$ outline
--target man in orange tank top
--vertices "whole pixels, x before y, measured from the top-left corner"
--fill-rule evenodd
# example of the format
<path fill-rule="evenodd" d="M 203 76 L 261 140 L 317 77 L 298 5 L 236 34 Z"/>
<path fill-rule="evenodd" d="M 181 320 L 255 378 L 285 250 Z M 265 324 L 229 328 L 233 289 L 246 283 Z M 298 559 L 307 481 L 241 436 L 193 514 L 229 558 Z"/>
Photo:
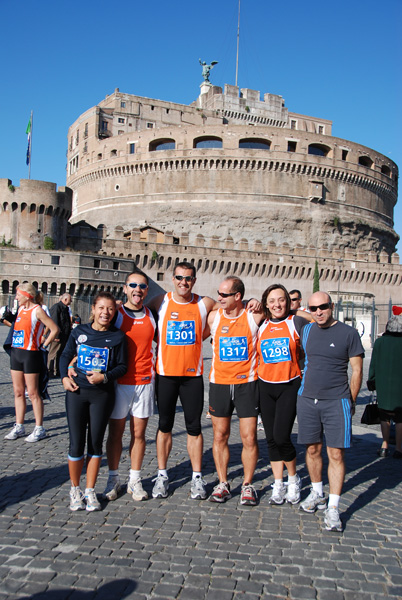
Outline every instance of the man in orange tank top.
<path fill-rule="evenodd" d="M 240 503 L 244 505 L 257 505 L 257 496 L 252 481 L 258 458 L 258 449 L 256 429 L 259 406 L 257 375 L 257 353 L 258 325 L 262 319 L 262 313 L 247 311 L 244 306 L 244 284 L 238 277 L 229 276 L 219 286 L 218 299 L 222 307 L 211 312 L 208 317 L 208 325 L 212 336 L 213 354 L 210 376 L 209 411 L 211 415 L 214 435 L 213 444 L 213 454 L 219 481 L 209 498 L 211 502 L 224 502 L 231 497 L 230 487 L 228 482 L 229 442 L 232 414 L 235 407 L 239 420 L 240 434 L 243 446 L 242 457 L 244 472 L 244 479 L 241 491 Z"/>
<path fill-rule="evenodd" d="M 179 396 L 183 409 L 187 433 L 187 448 L 193 471 L 190 494 L 193 499 L 206 499 L 205 483 L 202 476 L 203 437 L 201 431 L 201 418 L 204 401 L 202 346 L 207 316 L 216 303 L 209 297 L 201 297 L 192 293 L 196 280 L 196 269 L 191 263 L 183 262 L 176 265 L 173 275 L 174 291 L 157 297 L 149 303 L 149 307 L 158 312 L 158 345 L 156 369 L 156 394 L 159 413 L 159 427 L 156 441 L 158 465 L 158 473 L 152 493 L 154 498 L 164 498 L 168 496 L 169 481 L 167 471 L 167 463 L 172 447 L 172 436 L 177 400 Z"/>
<path fill-rule="evenodd" d="M 118 309 L 114 325 L 124 332 L 127 338 L 128 358 L 128 372 L 116 382 L 116 396 L 114 408 L 109 420 L 109 431 L 106 445 L 109 470 L 108 482 L 102 497 L 108 500 L 115 500 L 122 491 L 118 469 L 122 451 L 122 441 L 127 415 L 130 415 L 130 459 L 131 465 L 127 490 L 135 501 L 147 500 L 148 495 L 141 485 L 141 469 L 146 447 L 145 433 L 149 417 L 154 414 L 154 360 L 152 348 L 156 327 L 156 322 L 150 310 L 142 305 L 148 293 L 149 279 L 144 273 L 135 272 L 128 275 L 124 288 L 127 299 L 125 304 Z"/>

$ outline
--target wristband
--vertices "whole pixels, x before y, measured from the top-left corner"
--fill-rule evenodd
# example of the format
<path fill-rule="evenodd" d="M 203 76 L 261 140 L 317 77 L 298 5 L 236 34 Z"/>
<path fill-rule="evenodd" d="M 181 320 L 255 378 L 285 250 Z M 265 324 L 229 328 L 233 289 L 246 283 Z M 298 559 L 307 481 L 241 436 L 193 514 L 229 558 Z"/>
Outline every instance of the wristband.
<path fill-rule="evenodd" d="M 68 369 L 72 369 L 75 367 L 73 366 L 68 366 Z"/>

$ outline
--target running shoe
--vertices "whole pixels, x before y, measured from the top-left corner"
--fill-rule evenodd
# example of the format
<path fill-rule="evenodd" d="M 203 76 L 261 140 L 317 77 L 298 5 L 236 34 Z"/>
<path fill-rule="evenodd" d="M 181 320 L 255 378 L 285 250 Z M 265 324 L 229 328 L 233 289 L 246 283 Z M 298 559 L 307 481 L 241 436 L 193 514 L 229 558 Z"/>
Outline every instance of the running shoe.
<path fill-rule="evenodd" d="M 325 510 L 327 501 L 326 500 L 325 495 L 321 496 L 312 488 L 310 493 L 308 497 L 301 503 L 299 508 L 305 512 L 309 513 L 313 513 L 317 510 Z"/>
<path fill-rule="evenodd" d="M 15 440 L 25 435 L 25 430 L 24 425 L 18 424 L 14 424 L 13 428 L 11 430 L 4 438 L 4 439 L 9 440 Z"/>
<path fill-rule="evenodd" d="M 294 483 L 287 483 L 287 488 L 285 500 L 289 503 L 293 505 L 299 503 L 300 501 L 301 481 L 300 477 L 296 474 L 296 482 Z"/>
<path fill-rule="evenodd" d="M 337 507 L 331 506 L 326 509 L 324 513 L 324 522 L 326 530 L 331 531 L 335 531 L 342 532 L 343 528 L 342 522 L 339 515 L 339 511 Z"/>
<path fill-rule="evenodd" d="M 102 495 L 102 498 L 109 501 L 113 501 L 116 500 L 121 492 L 121 486 L 120 481 L 118 476 L 109 476 L 106 487 Z"/>
<path fill-rule="evenodd" d="M 148 494 L 143 488 L 141 480 L 139 478 L 135 480 L 130 480 L 127 486 L 127 492 L 131 494 L 133 499 L 133 500 L 138 501 L 148 500 Z"/>
<path fill-rule="evenodd" d="M 224 503 L 231 498 L 230 487 L 227 482 L 221 482 L 216 486 L 215 486 L 212 493 L 209 497 L 208 500 L 212 502 Z"/>
<path fill-rule="evenodd" d="M 153 488 L 152 493 L 153 498 L 166 498 L 168 495 L 169 484 L 169 480 L 167 476 L 159 475 L 151 481 L 156 481 Z"/>
<path fill-rule="evenodd" d="M 273 485 L 272 483 L 272 492 L 271 496 L 269 500 L 269 504 L 274 505 L 280 505 L 284 503 L 285 502 L 286 494 L 286 486 L 282 483 L 276 484 L 278 483 L 274 483 Z"/>
<path fill-rule="evenodd" d="M 242 486 L 241 490 L 240 503 L 242 505 L 246 505 L 255 506 L 257 503 L 257 494 L 255 488 L 250 484 L 247 483 Z"/>
<path fill-rule="evenodd" d="M 207 496 L 206 487 L 206 483 L 201 476 L 196 476 L 198 477 L 193 478 L 191 482 L 191 499 L 205 500 Z"/>
<path fill-rule="evenodd" d="M 85 510 L 86 506 L 84 500 L 84 495 L 82 491 L 79 486 L 75 487 L 71 487 L 70 492 L 70 510 L 73 511 Z"/>
<path fill-rule="evenodd" d="M 94 511 L 98 511 L 101 510 L 101 506 L 97 498 L 94 488 L 87 488 L 85 491 L 86 510 L 90 512 Z"/>
<path fill-rule="evenodd" d="M 25 438 L 26 443 L 27 442 L 36 442 L 46 437 L 46 432 L 43 426 L 36 426 L 31 434 Z"/>

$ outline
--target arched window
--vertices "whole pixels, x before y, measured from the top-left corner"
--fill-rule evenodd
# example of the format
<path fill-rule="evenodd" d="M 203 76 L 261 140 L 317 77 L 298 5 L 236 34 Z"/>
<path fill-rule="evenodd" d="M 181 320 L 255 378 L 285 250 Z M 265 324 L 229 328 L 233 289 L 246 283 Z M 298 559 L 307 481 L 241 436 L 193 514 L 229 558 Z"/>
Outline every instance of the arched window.
<path fill-rule="evenodd" d="M 382 173 L 389 177 L 391 176 L 391 170 L 388 166 L 384 165 L 381 168 L 381 173 Z"/>
<path fill-rule="evenodd" d="M 149 145 L 149 151 L 170 150 L 175 149 L 175 140 L 166 138 L 162 139 L 160 139 L 152 141 Z"/>
<path fill-rule="evenodd" d="M 254 149 L 266 150 L 270 150 L 271 142 L 268 140 L 252 138 L 247 138 L 239 140 L 239 148 Z"/>
<path fill-rule="evenodd" d="M 310 144 L 308 147 L 308 154 L 313 155 L 319 156 L 323 156 L 323 157 L 327 156 L 330 150 L 330 148 L 324 145 L 320 144 Z"/>
<path fill-rule="evenodd" d="M 195 138 L 193 141 L 193 148 L 222 148 L 222 139 L 218 137 L 212 136 L 202 136 L 204 137 Z"/>
<path fill-rule="evenodd" d="M 5 294 L 9 294 L 9 281 L 7 280 L 3 280 L 2 283 L 2 293 Z"/>
<path fill-rule="evenodd" d="M 360 156 L 358 160 L 358 164 L 362 166 L 364 166 L 368 168 L 371 168 L 373 164 L 373 162 L 369 156 Z"/>

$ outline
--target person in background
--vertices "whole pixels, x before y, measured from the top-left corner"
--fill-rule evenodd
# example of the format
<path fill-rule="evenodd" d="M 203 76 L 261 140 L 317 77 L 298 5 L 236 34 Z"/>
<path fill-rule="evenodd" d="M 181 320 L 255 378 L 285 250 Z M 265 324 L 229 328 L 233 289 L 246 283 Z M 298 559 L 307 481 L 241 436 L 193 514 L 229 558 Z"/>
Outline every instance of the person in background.
<path fill-rule="evenodd" d="M 367 386 L 370 391 L 376 390 L 379 409 L 383 442 L 377 453 L 381 457 L 389 456 L 389 444 L 391 420 L 395 421 L 396 445 L 392 458 L 402 459 L 402 337 L 402 315 L 391 317 L 387 323 L 385 333 L 375 341 L 370 364 Z"/>
<path fill-rule="evenodd" d="M 66 293 L 60 296 L 60 300 L 50 308 L 50 313 L 51 317 L 58 327 L 60 331 L 58 338 L 54 340 L 50 347 L 48 361 L 49 377 L 59 377 L 59 361 L 70 334 L 71 330 L 71 319 L 69 307 L 71 303 L 71 294 Z"/>
<path fill-rule="evenodd" d="M 19 306 L 13 329 L 10 356 L 11 373 L 14 391 L 15 403 L 16 423 L 10 432 L 4 438 L 8 440 L 15 440 L 25 435 L 24 423 L 26 408 L 25 387 L 32 403 L 35 419 L 35 427 L 32 433 L 26 437 L 26 442 L 36 442 L 46 437 L 46 432 L 43 426 L 43 402 L 39 388 L 39 375 L 43 368 L 43 356 L 41 348 L 45 349 L 55 339 L 59 332 L 58 327 L 40 306 L 43 296 L 31 283 L 21 283 L 17 289 L 16 296 Z M 43 335 L 45 326 L 50 333 L 46 340 Z"/>

